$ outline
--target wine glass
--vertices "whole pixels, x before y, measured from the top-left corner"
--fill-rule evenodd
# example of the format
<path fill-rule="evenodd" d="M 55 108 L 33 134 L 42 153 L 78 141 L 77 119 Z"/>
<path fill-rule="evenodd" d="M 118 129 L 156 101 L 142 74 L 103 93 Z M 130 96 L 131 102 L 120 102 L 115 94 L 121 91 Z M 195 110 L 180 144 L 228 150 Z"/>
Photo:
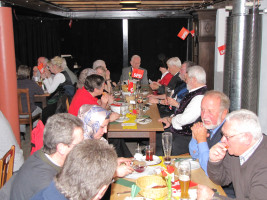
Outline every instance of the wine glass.
<path fill-rule="evenodd" d="M 171 159 L 170 155 L 171 157 L 172 143 L 172 133 L 170 132 L 164 132 L 162 135 L 162 143 L 164 154 L 164 164 L 166 165 L 170 165 L 171 163 Z"/>

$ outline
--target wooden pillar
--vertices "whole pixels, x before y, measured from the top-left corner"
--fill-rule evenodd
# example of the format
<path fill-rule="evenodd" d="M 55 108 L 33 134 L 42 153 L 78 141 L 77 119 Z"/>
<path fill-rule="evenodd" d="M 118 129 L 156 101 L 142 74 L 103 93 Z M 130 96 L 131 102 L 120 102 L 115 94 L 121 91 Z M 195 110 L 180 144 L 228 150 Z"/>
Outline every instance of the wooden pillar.
<path fill-rule="evenodd" d="M 9 122 L 11 126 L 16 138 L 19 145 L 20 145 L 20 136 L 19 125 L 18 110 L 17 91 L 16 68 L 15 56 L 14 43 L 13 24 L 12 19 L 12 9 L 8 7 L 0 7 L 0 108 L 3 113 Z"/>
<path fill-rule="evenodd" d="M 196 45 L 197 51 L 195 51 L 198 55 L 194 57 L 198 59 L 197 60 L 193 60 L 196 62 L 205 69 L 207 77 L 207 86 L 209 90 L 214 89 L 214 62 L 215 52 L 214 54 L 215 48 L 215 40 L 216 18 L 216 11 L 218 10 L 200 10 L 196 11 L 197 22 L 195 24 L 197 32 L 198 44 Z"/>

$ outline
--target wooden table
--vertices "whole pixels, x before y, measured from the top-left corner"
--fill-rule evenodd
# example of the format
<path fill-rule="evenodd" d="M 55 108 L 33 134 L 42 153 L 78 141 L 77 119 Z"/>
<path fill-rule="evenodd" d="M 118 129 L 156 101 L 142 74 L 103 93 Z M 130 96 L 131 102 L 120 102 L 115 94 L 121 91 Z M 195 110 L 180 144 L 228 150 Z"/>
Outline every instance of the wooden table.
<path fill-rule="evenodd" d="M 44 109 L 47 105 L 47 97 L 51 96 L 50 95 L 50 93 L 45 93 L 41 95 L 34 95 L 34 101 L 37 102 L 41 102 L 42 104 L 42 108 Z"/>
<path fill-rule="evenodd" d="M 143 125 L 139 124 L 137 124 L 137 129 L 124 129 L 121 125 L 121 123 L 117 124 L 109 124 L 107 136 L 107 138 L 149 138 L 150 145 L 154 148 L 155 151 L 156 147 L 156 131 L 164 131 L 164 129 L 162 123 L 158 122 L 158 120 L 160 117 L 158 109 L 156 104 L 152 104 L 149 109 L 145 114 L 145 115 L 149 115 L 152 120 L 152 122 L 148 124 Z"/>
<path fill-rule="evenodd" d="M 193 182 L 200 184 L 205 185 L 218 191 L 220 195 L 226 196 L 225 192 L 224 191 L 221 186 L 214 184 L 206 175 L 204 171 L 200 168 L 199 169 L 193 170 L 191 172 L 191 178 Z M 119 195 L 116 193 L 120 193 L 126 191 L 130 191 L 131 189 L 131 188 L 123 186 L 119 184 L 113 183 L 111 186 L 111 193 L 110 200 L 123 200 L 125 197 L 130 196 L 130 193 L 123 194 L 119 194 Z M 172 156 L 172 158 L 181 158 L 190 157 L 185 155 L 186 156 L 180 155 L 182 156 Z M 135 182 L 135 179 L 125 179 L 133 182 Z M 175 171 L 175 174 L 177 174 L 177 171 Z M 198 186 L 196 186 L 192 188 L 196 188 Z M 138 196 L 140 196 L 139 194 Z"/>

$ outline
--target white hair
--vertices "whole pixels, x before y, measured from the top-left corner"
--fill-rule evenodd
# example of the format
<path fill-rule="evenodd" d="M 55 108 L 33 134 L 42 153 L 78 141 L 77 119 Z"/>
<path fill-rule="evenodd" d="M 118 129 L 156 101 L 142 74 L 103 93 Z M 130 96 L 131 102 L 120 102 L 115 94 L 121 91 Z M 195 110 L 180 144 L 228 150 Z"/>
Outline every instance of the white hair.
<path fill-rule="evenodd" d="M 179 68 L 181 68 L 181 64 L 182 66 L 181 61 L 178 57 L 173 57 L 169 59 L 168 59 L 166 63 L 167 63 L 168 66 L 173 66 L 173 65 Z"/>
<path fill-rule="evenodd" d="M 230 123 L 233 121 L 237 121 L 238 123 L 238 127 L 236 128 L 239 133 L 251 133 L 254 139 L 257 140 L 262 137 L 262 133 L 260 123 L 258 118 L 256 114 L 251 111 L 245 109 L 241 109 L 241 110 L 231 112 L 231 113 L 227 115 L 226 120 L 226 122 Z"/>
<path fill-rule="evenodd" d="M 198 83 L 202 84 L 206 84 L 206 73 L 204 69 L 203 68 L 203 67 L 196 65 L 195 66 L 189 67 L 188 67 L 187 71 L 188 77 L 194 77 L 196 78 Z"/>
<path fill-rule="evenodd" d="M 94 60 L 93 67 L 91 68 L 95 69 L 100 66 L 104 67 L 105 69 L 106 67 L 106 65 L 104 61 L 102 60 L 96 60 L 95 62 Z"/>

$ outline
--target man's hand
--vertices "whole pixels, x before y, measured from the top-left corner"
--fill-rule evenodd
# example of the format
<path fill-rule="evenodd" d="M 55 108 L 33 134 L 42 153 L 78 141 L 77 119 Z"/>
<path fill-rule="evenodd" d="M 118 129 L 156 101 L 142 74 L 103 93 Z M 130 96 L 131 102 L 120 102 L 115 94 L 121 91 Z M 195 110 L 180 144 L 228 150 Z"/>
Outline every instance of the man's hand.
<path fill-rule="evenodd" d="M 161 118 L 157 121 L 164 123 L 165 123 L 164 129 L 165 128 L 166 128 L 170 127 L 171 123 L 171 117 L 163 117 L 165 118 Z"/>
<path fill-rule="evenodd" d="M 118 119 L 119 119 L 120 116 L 121 115 L 115 112 L 112 112 L 110 116 L 110 122 L 112 122 Z"/>
<path fill-rule="evenodd" d="M 170 97 L 167 97 L 167 104 L 178 108 L 180 104 L 174 99 Z"/>
<path fill-rule="evenodd" d="M 114 176 L 117 177 L 123 177 L 133 172 L 134 170 L 131 166 L 123 165 L 119 165 L 117 168 Z"/>
<path fill-rule="evenodd" d="M 198 143 L 205 142 L 207 142 L 207 137 L 209 137 L 209 135 L 206 128 L 204 127 L 202 122 L 198 122 L 194 124 L 191 129 L 192 131 L 192 137 L 197 140 Z"/>
<path fill-rule="evenodd" d="M 132 161 L 132 159 L 128 158 L 120 157 L 117 159 L 118 165 L 125 164 L 128 166 L 130 166 Z"/>
<path fill-rule="evenodd" d="M 225 144 L 223 143 L 217 143 L 217 144 L 213 146 L 210 150 L 209 156 L 209 160 L 212 162 L 218 162 L 220 161 L 225 157 L 227 149 L 225 148 Z"/>
<path fill-rule="evenodd" d="M 114 101 L 114 96 L 112 95 L 107 95 L 109 96 L 108 100 L 108 104 L 111 105 Z"/>
<path fill-rule="evenodd" d="M 150 86 L 152 90 L 156 90 L 160 87 L 159 86 L 157 82 L 152 82 L 150 85 Z"/>
<path fill-rule="evenodd" d="M 153 97 L 149 97 L 149 103 L 156 103 L 157 104 L 158 103 L 158 99 Z"/>
<path fill-rule="evenodd" d="M 109 99 L 109 95 L 105 93 L 105 95 L 104 93 L 101 97 L 101 103 L 105 105 L 108 103 Z"/>
<path fill-rule="evenodd" d="M 197 200 L 211 200 L 214 194 L 213 190 L 208 187 L 204 185 L 200 185 L 199 183 L 197 191 Z"/>

